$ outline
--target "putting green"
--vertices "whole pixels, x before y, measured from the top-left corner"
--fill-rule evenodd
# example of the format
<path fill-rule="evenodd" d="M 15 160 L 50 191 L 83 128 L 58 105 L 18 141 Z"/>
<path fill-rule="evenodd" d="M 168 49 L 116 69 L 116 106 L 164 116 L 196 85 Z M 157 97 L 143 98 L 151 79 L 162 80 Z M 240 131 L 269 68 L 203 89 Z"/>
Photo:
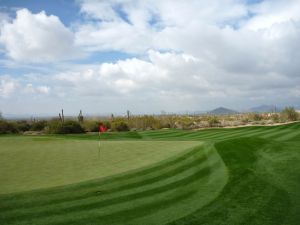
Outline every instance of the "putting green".
<path fill-rule="evenodd" d="M 65 185 L 113 175 L 139 168 L 159 162 L 176 155 L 200 144 L 202 142 L 190 141 L 177 142 L 161 141 L 105 141 L 101 142 L 100 151 L 99 155 L 98 141 L 87 141 L 60 139 L 56 138 L 30 137 L 2 137 L 0 140 L 0 194 L 14 192 Z"/>

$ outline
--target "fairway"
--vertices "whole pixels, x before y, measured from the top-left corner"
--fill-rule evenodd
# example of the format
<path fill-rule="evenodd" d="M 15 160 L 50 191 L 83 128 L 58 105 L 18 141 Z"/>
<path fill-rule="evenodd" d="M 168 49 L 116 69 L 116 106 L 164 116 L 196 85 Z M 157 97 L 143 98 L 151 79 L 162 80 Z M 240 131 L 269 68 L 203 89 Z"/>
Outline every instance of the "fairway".
<path fill-rule="evenodd" d="M 176 225 L 206 224 L 211 225 L 249 225 L 299 225 L 300 216 L 300 123 L 269 127 L 249 127 L 230 129 L 215 129 L 196 131 L 166 130 L 120 133 L 104 133 L 99 159 L 98 150 L 97 135 L 44 136 L 40 137 L 8 136 L 0 137 L 1 150 L 0 199 L 0 224 L 27 225 L 66 225 L 99 224 L 108 225 L 119 224 L 138 225 L 142 224 L 151 225 L 169 224 Z"/>

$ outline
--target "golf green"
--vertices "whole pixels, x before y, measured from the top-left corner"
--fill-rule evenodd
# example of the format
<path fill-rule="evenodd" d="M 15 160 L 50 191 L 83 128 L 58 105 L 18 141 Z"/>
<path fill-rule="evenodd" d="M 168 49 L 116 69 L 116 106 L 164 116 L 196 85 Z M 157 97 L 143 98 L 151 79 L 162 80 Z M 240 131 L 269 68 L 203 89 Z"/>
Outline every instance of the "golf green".
<path fill-rule="evenodd" d="M 107 225 L 120 224 L 137 225 L 142 224 L 151 225 L 167 224 L 180 225 L 203 224 L 226 225 L 245 224 L 262 225 L 298 225 L 300 220 L 300 123 L 270 127 L 250 127 L 230 129 L 214 129 L 197 131 L 169 130 L 103 134 L 103 140 L 100 151 L 100 159 L 98 156 L 97 135 L 74 135 L 37 137 L 9 136 L 0 136 L 0 191 L 0 224 L 28 225 L 99 224 Z"/>
<path fill-rule="evenodd" d="M 100 149 L 97 141 L 92 140 L 88 141 L 73 140 L 44 137 L 1 137 L 0 142 L 1 147 L 0 154 L 0 194 L 13 192 L 28 191 L 28 190 L 58 186 L 80 182 L 112 175 L 146 166 L 161 161 L 178 154 L 195 146 L 201 144 L 201 142 L 191 141 L 178 142 L 160 141 L 110 141 L 100 142 Z"/>

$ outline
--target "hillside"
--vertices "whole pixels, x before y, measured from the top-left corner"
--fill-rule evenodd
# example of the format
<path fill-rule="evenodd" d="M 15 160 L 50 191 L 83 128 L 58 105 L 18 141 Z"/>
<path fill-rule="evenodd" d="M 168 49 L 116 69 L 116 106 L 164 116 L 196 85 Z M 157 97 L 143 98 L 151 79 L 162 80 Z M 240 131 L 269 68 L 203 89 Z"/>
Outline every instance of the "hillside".
<path fill-rule="evenodd" d="M 208 114 L 219 115 L 225 115 L 236 114 L 239 112 L 223 107 L 219 107 L 215 109 L 208 112 Z"/>

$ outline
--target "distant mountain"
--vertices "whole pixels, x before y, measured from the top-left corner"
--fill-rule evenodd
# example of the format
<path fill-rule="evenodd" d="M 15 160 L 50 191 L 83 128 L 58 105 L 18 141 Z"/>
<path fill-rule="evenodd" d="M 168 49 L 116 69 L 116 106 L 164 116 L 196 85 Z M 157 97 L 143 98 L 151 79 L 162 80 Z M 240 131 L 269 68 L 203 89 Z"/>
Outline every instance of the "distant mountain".
<path fill-rule="evenodd" d="M 219 115 L 226 115 L 235 114 L 239 113 L 239 112 L 226 108 L 223 107 L 219 107 L 213 110 L 208 112 L 208 114 Z"/>
<path fill-rule="evenodd" d="M 265 112 L 276 112 L 274 111 L 278 112 L 282 111 L 282 108 L 274 106 L 275 105 L 261 105 L 259 106 L 248 109 L 250 110 L 247 111 L 252 112 L 262 113 Z"/>

